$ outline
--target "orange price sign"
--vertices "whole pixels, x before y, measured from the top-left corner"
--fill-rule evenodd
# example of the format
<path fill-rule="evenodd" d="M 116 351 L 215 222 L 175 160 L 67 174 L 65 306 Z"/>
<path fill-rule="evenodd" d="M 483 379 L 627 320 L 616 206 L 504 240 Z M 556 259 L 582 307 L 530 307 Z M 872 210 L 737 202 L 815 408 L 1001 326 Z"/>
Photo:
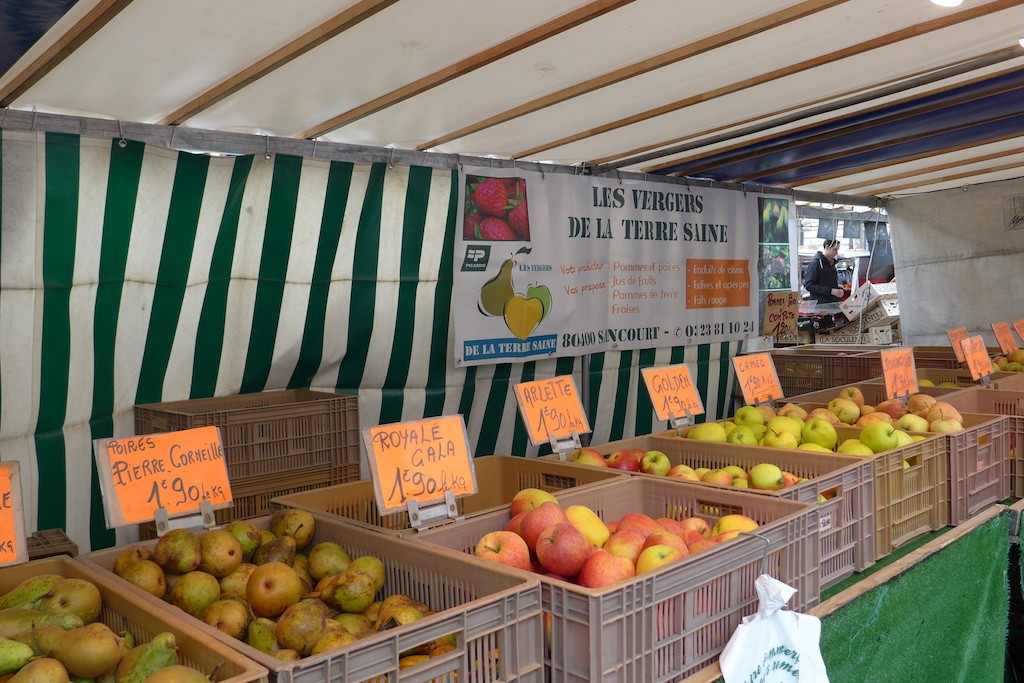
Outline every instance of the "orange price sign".
<path fill-rule="evenodd" d="M 965 338 L 961 343 L 967 366 L 971 373 L 972 379 L 977 381 L 992 373 L 992 364 L 987 351 L 983 338 L 979 335 Z"/>
<path fill-rule="evenodd" d="M 1019 348 L 1008 323 L 1004 322 L 992 323 L 992 328 L 1001 351 L 1005 354 L 1011 353 Z"/>
<path fill-rule="evenodd" d="M 962 341 L 968 337 L 968 330 L 964 327 L 947 330 L 947 335 L 958 362 L 963 363 L 965 359 L 961 345 Z"/>
<path fill-rule="evenodd" d="M 764 353 L 735 356 L 732 360 L 744 398 L 746 404 L 751 405 L 765 401 L 780 399 L 784 396 L 775 366 L 770 354 Z"/>
<path fill-rule="evenodd" d="M 652 401 L 656 416 L 660 420 L 665 421 L 690 414 L 696 415 L 705 413 L 702 402 L 694 384 L 688 367 L 685 363 L 657 368 L 653 367 L 643 368 L 641 372 Z"/>
<path fill-rule="evenodd" d="M 186 430 L 113 439 L 102 439 L 94 441 L 94 451 L 104 500 L 107 525 L 111 528 L 130 525 L 153 520 L 158 509 L 165 509 L 169 517 L 198 513 L 203 502 L 208 500 L 214 510 L 231 506 L 232 495 L 220 433 L 217 427 L 208 426 Z"/>
<path fill-rule="evenodd" d="M 445 500 L 446 490 L 457 496 L 477 493 L 477 484 L 464 421 L 462 414 L 374 426 L 364 429 L 362 433 L 369 457 L 369 463 L 379 510 L 382 515 L 407 509 L 409 501 L 414 500 L 421 505 Z"/>
<path fill-rule="evenodd" d="M 526 426 L 532 445 L 548 444 L 551 439 L 563 439 L 572 437 L 573 433 L 581 434 L 590 432 L 590 428 L 572 375 L 566 375 L 520 383 L 515 386 L 515 393 L 520 413 Z"/>
<path fill-rule="evenodd" d="M 886 389 L 887 398 L 891 399 L 899 397 L 905 397 L 918 391 L 918 385 L 915 362 L 912 347 L 903 347 L 880 351 L 881 360 Z"/>
<path fill-rule="evenodd" d="M 1015 322 L 1013 326 L 1018 336 L 1024 341 L 1024 318 Z"/>
<path fill-rule="evenodd" d="M 23 562 L 29 560 L 25 533 L 21 491 L 19 462 L 14 461 L 0 465 L 0 567 Z"/>

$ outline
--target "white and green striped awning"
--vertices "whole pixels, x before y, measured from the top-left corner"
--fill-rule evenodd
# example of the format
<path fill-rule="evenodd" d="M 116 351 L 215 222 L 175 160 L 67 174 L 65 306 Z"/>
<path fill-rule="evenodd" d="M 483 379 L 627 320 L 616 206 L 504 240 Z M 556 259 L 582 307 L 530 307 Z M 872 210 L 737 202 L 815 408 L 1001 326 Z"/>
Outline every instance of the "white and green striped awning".
<path fill-rule="evenodd" d="M 92 439 L 132 435 L 134 404 L 287 388 L 358 392 L 362 426 L 462 412 L 475 453 L 536 454 L 517 415 L 513 383 L 572 372 L 585 388 L 594 444 L 659 429 L 638 372 L 642 366 L 687 362 L 711 417 L 730 413 L 732 394 L 731 356 L 739 351 L 737 343 L 591 355 L 587 382 L 582 382 L 583 358 L 569 358 L 508 365 L 456 368 L 453 363 L 451 302 L 457 183 L 454 170 L 383 163 L 354 163 L 286 155 L 222 157 L 192 154 L 136 142 L 52 132 L 0 130 L 0 459 L 21 462 L 28 530 L 63 527 L 82 550 L 113 545 L 116 535 L 106 529 L 92 452 Z"/>

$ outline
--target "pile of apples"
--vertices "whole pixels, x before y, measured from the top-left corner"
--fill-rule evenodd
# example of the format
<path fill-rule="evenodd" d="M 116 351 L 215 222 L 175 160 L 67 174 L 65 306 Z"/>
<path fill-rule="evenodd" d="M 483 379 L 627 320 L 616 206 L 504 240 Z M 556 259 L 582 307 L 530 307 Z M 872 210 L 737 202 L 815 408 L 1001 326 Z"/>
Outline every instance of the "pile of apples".
<path fill-rule="evenodd" d="M 409 623 L 432 613 L 427 605 L 407 595 L 397 593 L 378 599 L 385 586 L 386 570 L 382 559 L 372 555 L 353 557 L 339 544 L 331 541 L 310 544 L 316 528 L 315 518 L 305 510 L 287 509 L 273 513 L 268 530 L 242 520 L 203 533 L 178 528 L 163 535 L 152 549 L 141 544 L 120 551 L 111 568 L 115 574 L 227 634 L 275 658 L 288 662 L 343 647 L 391 626 Z M 399 664 L 402 669 L 455 649 L 454 636 L 439 639 L 415 651 L 404 652 Z"/>
<path fill-rule="evenodd" d="M 742 514 L 725 514 L 713 523 L 699 516 L 678 520 L 668 517 L 653 518 L 643 513 L 626 513 L 617 520 L 604 521 L 592 508 L 577 504 L 563 508 L 552 494 L 537 488 L 524 488 L 514 496 L 509 506 L 510 518 L 504 528 L 486 533 L 479 540 L 473 553 L 480 558 L 591 588 L 605 587 L 654 570 L 758 528 L 756 521 Z"/>
<path fill-rule="evenodd" d="M 1017 349 L 1004 356 L 996 356 L 992 361 L 993 371 L 1016 372 L 1024 372 L 1024 349 Z"/>

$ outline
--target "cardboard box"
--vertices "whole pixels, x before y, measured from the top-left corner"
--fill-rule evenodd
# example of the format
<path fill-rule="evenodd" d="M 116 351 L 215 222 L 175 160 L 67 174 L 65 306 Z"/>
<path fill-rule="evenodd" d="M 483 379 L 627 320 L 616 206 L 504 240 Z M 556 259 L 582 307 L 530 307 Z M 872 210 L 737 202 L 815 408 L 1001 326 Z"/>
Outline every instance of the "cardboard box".
<path fill-rule="evenodd" d="M 847 299 L 840 302 L 840 309 L 848 319 L 853 320 L 869 309 L 871 304 L 880 300 L 897 298 L 896 282 L 884 283 L 873 283 L 867 282 L 862 285 Z"/>
<path fill-rule="evenodd" d="M 899 312 L 898 299 L 879 301 L 873 304 L 859 317 L 851 320 L 847 325 L 834 329 L 832 333 L 850 334 L 866 332 L 872 326 L 890 326 L 899 320 Z"/>
<path fill-rule="evenodd" d="M 824 333 L 819 332 L 816 337 L 816 344 L 827 345 L 827 344 L 842 345 L 865 345 L 870 343 L 868 333 L 840 333 L 838 332 Z"/>
<path fill-rule="evenodd" d="M 870 339 L 869 343 L 875 345 L 892 344 L 893 342 L 892 328 L 886 324 L 882 326 L 873 326 L 868 329 L 868 335 Z"/>

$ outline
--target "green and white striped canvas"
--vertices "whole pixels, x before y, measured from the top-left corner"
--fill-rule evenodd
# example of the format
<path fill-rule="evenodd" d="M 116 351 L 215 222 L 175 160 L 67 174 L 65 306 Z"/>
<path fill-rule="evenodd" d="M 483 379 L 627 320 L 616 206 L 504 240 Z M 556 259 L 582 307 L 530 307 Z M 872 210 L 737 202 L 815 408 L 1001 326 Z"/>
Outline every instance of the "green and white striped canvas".
<path fill-rule="evenodd" d="M 729 413 L 733 381 L 730 359 L 739 349 L 736 343 L 600 354 L 590 357 L 588 382 L 583 383 L 581 357 L 464 369 L 453 366 L 451 293 L 456 184 L 454 171 L 383 164 L 361 164 L 286 156 L 209 157 L 130 142 L 123 148 L 114 140 L 7 130 L 0 139 L 0 459 L 21 462 L 28 530 L 63 527 L 82 550 L 113 545 L 116 535 L 106 529 L 92 453 L 92 439 L 132 435 L 134 404 L 289 388 L 358 392 L 362 426 L 462 412 L 475 454 L 536 455 L 519 420 L 512 385 L 521 381 L 571 373 L 587 392 L 593 444 L 659 429 L 640 377 L 641 367 L 686 362 L 696 379 L 710 418 Z"/>

